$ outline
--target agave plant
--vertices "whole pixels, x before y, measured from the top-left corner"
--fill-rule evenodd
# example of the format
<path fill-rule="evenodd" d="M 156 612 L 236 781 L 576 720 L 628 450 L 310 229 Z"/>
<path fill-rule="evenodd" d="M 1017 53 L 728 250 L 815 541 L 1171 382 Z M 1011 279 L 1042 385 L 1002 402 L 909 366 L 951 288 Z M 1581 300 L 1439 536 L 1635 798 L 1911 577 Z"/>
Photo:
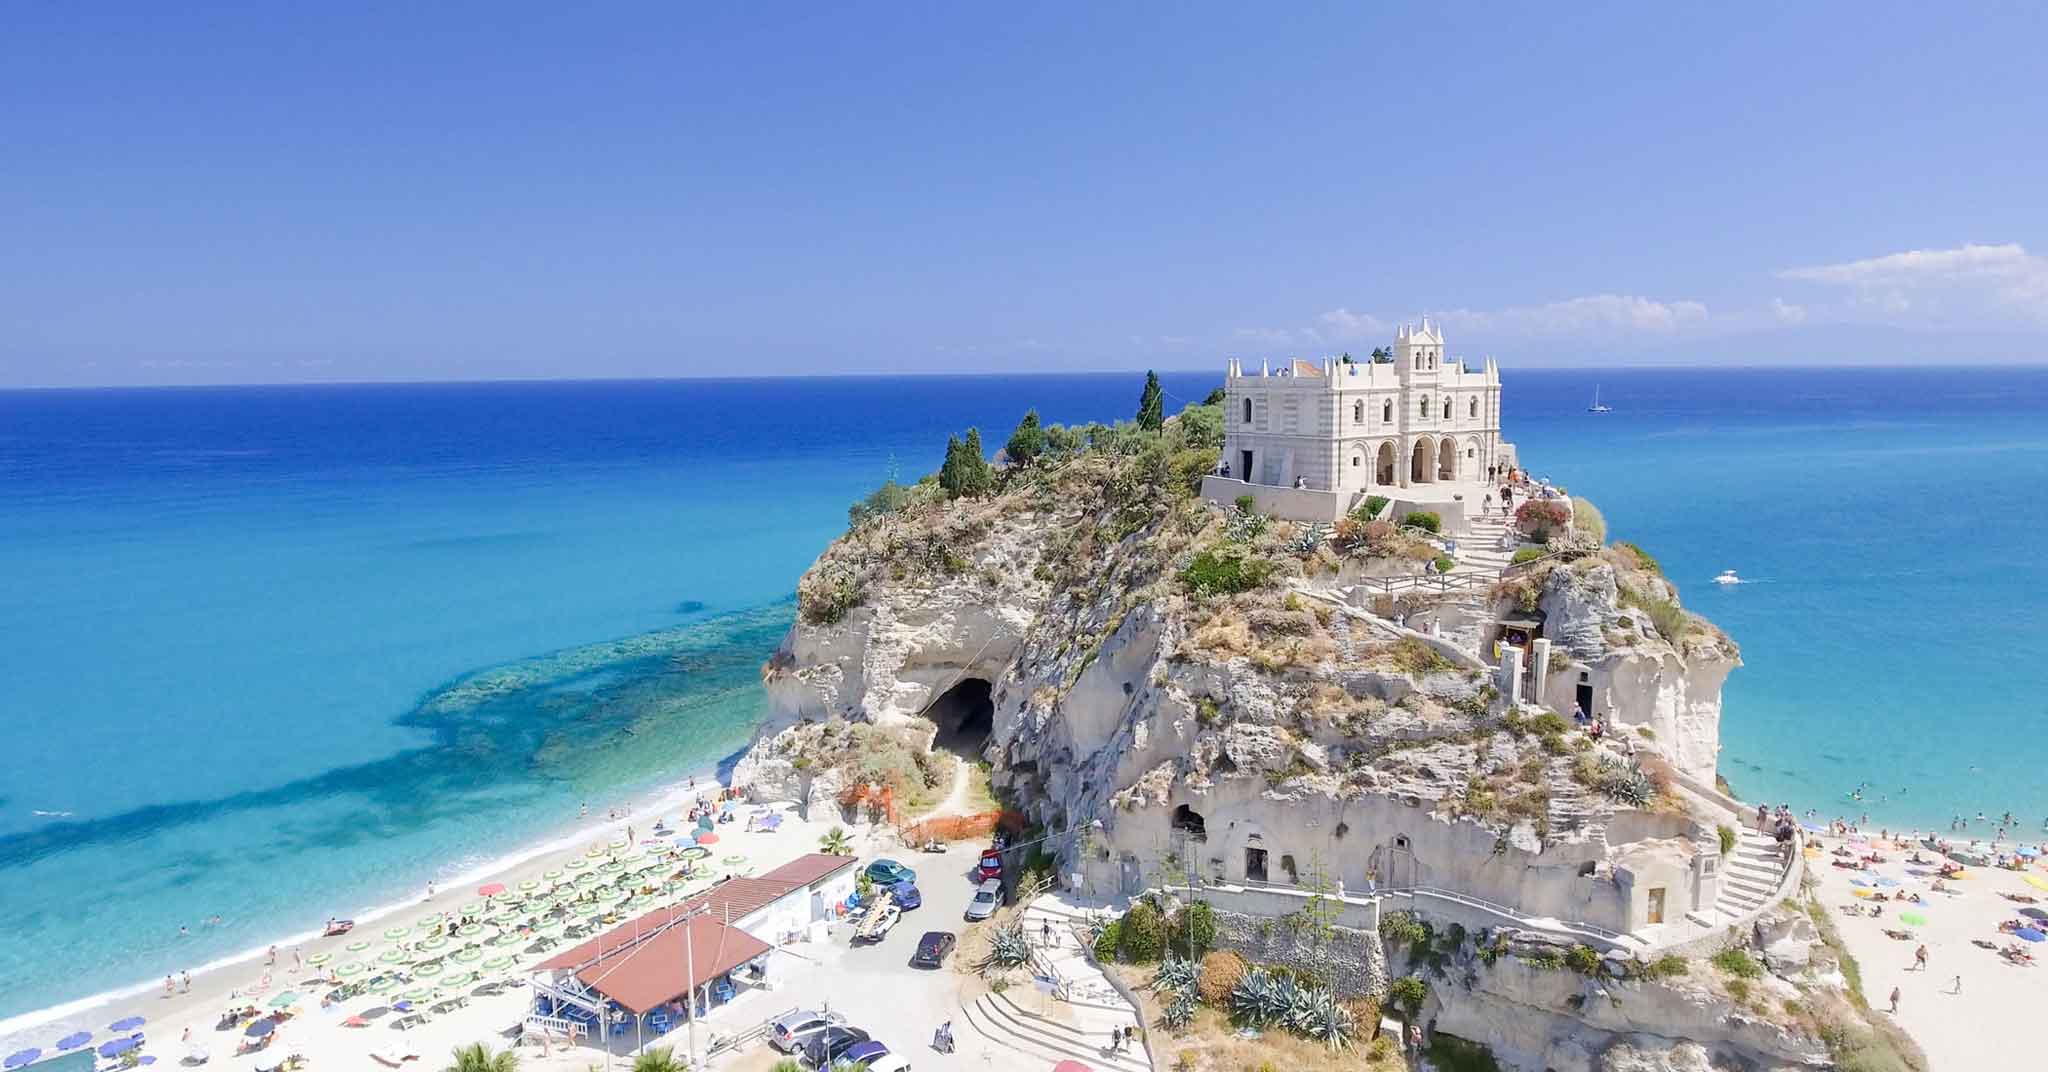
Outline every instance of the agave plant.
<path fill-rule="evenodd" d="M 1031 958 L 1031 948 L 1022 924 L 1013 924 L 996 930 L 991 935 L 989 951 L 980 963 L 979 968 L 983 974 L 1017 968 L 1029 962 Z"/>
<path fill-rule="evenodd" d="M 1314 990 L 1306 1002 L 1307 1008 L 1301 1021 L 1295 1025 L 1296 1032 L 1308 1038 L 1322 1042 L 1332 1050 L 1340 1050 L 1349 1045 L 1357 1030 L 1356 1019 L 1348 1008 L 1338 1001 L 1334 993 L 1328 990 Z"/>
<path fill-rule="evenodd" d="M 1271 524 L 1271 519 L 1262 514 L 1250 513 L 1234 508 L 1226 522 L 1225 538 L 1233 542 L 1248 543 L 1264 533 Z"/>
<path fill-rule="evenodd" d="M 1233 1017 L 1244 1023 L 1262 1027 L 1282 1020 L 1288 1010 L 1287 1000 L 1279 980 L 1263 968 L 1255 968 L 1243 974 L 1230 996 L 1230 1009 Z"/>
<path fill-rule="evenodd" d="M 1303 986 L 1290 975 L 1282 975 L 1276 981 L 1276 1002 L 1279 1008 L 1279 1014 L 1273 1018 L 1280 1026 L 1297 1033 L 1305 1033 L 1311 1011 L 1311 1000 L 1313 991 Z"/>
<path fill-rule="evenodd" d="M 1299 529 L 1288 545 L 1288 549 L 1295 554 L 1302 555 L 1310 554 L 1322 546 L 1330 537 L 1331 527 L 1325 523 L 1315 522 Z"/>
<path fill-rule="evenodd" d="M 1183 1030 L 1191 1024 L 1198 1008 L 1197 998 L 1191 990 L 1174 994 L 1165 1004 L 1162 1013 L 1162 1019 L 1165 1026 L 1171 1030 L 1178 1031 Z"/>
<path fill-rule="evenodd" d="M 1153 984 L 1159 990 L 1173 995 L 1193 994 L 1198 984 L 1199 970 L 1194 962 L 1169 954 L 1162 962 Z"/>
<path fill-rule="evenodd" d="M 1610 759 L 1602 759 L 1599 783 L 1600 791 L 1618 803 L 1639 807 L 1648 805 L 1655 797 L 1655 787 L 1648 775 L 1636 764 L 1623 764 Z"/>

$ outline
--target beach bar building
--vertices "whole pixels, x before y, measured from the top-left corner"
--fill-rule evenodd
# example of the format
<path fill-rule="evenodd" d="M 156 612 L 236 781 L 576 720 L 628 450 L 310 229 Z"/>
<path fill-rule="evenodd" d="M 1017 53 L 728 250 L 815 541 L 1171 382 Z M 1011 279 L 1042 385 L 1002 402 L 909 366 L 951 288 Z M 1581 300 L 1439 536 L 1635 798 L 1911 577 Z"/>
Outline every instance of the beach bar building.
<path fill-rule="evenodd" d="M 771 986 L 771 956 L 778 947 L 815 936 L 854 891 L 857 875 L 855 858 L 812 853 L 756 877 L 732 877 L 687 900 L 622 923 L 535 966 L 531 984 L 535 1004 L 526 1028 L 561 1040 L 598 1034 L 630 1034 L 637 1038 L 659 1037 L 688 1019 L 733 999 L 742 988 Z"/>

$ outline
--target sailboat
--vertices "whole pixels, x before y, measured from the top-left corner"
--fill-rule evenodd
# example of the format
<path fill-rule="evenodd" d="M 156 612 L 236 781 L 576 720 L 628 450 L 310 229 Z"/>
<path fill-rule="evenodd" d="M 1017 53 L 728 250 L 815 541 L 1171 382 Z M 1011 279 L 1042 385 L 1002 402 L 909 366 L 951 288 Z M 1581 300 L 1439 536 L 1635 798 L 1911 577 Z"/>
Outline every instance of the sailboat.
<path fill-rule="evenodd" d="M 1587 408 L 1589 413 L 1605 413 L 1612 412 L 1612 407 L 1600 403 L 1599 386 L 1597 384 L 1591 405 Z"/>

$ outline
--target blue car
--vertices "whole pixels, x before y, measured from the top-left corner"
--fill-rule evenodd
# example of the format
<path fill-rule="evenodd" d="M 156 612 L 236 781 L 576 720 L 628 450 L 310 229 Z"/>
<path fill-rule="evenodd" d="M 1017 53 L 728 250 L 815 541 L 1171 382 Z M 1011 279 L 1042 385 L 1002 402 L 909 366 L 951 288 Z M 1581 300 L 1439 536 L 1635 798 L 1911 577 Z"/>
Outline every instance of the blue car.
<path fill-rule="evenodd" d="M 874 1040 L 857 1043 L 844 1051 L 836 1060 L 843 1063 L 868 1064 L 888 1055 L 889 1051 L 885 1044 Z"/>
<path fill-rule="evenodd" d="M 914 870 L 890 859 L 876 859 L 866 868 L 865 873 L 877 886 L 887 887 L 900 883 L 915 883 L 916 875 Z"/>
<path fill-rule="evenodd" d="M 890 886 L 888 890 L 894 904 L 904 911 L 912 910 L 921 906 L 921 893 L 912 882 L 902 881 Z"/>

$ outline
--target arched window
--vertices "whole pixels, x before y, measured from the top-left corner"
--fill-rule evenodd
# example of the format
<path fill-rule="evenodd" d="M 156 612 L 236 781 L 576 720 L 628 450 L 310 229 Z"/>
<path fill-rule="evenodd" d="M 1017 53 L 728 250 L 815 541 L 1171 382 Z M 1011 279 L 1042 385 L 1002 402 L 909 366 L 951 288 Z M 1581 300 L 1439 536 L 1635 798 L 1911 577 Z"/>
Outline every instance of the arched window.
<path fill-rule="evenodd" d="M 1365 420 L 1365 410 L 1363 401 L 1358 401 L 1354 403 L 1354 423 L 1363 424 Z"/>
<path fill-rule="evenodd" d="M 1452 414 L 1452 400 L 1447 396 L 1443 399 L 1442 412 L 1443 418 L 1447 420 L 1451 418 Z"/>
<path fill-rule="evenodd" d="M 1424 363 L 1425 359 L 1423 353 L 1418 352 L 1414 360 L 1414 365 L 1415 369 L 1420 370 L 1424 368 Z"/>
<path fill-rule="evenodd" d="M 1253 419 L 1252 413 L 1253 409 L 1253 404 L 1251 398 L 1246 398 L 1243 402 L 1243 423 L 1250 424 Z"/>
<path fill-rule="evenodd" d="M 1477 418 L 1478 412 L 1478 398 L 1475 396 L 1468 400 L 1468 415 L 1473 418 Z"/>
<path fill-rule="evenodd" d="M 1383 402 L 1383 412 L 1382 421 L 1386 423 L 1391 423 L 1394 418 L 1394 405 L 1391 398 Z"/>

